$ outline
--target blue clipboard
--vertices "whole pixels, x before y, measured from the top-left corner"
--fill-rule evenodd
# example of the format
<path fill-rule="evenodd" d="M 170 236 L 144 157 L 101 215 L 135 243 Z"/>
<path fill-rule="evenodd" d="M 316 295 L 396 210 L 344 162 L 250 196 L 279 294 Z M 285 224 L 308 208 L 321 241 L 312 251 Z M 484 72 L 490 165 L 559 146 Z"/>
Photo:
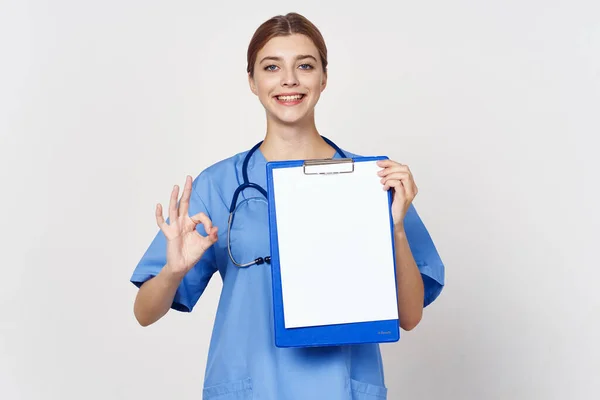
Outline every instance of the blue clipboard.
<path fill-rule="evenodd" d="M 297 177 L 301 174 L 306 177 L 297 179 L 308 179 L 325 175 L 335 179 L 337 175 L 354 173 L 356 168 L 369 161 L 373 162 L 388 158 L 384 156 L 360 157 L 341 159 L 307 160 L 280 161 L 268 162 L 266 166 L 269 216 L 272 280 L 275 341 L 276 347 L 300 347 L 333 346 L 369 343 L 397 342 L 400 338 L 399 320 L 397 313 L 397 295 L 393 225 L 391 211 L 392 193 L 387 191 L 387 204 L 383 204 L 384 210 L 380 210 L 380 214 L 386 213 L 389 223 L 389 242 L 391 258 L 392 272 L 386 270 L 393 281 L 393 300 L 390 293 L 391 289 L 387 285 L 388 295 L 386 305 L 388 309 L 392 306 L 389 302 L 393 301 L 396 312 L 395 317 L 357 322 L 349 322 L 293 327 L 286 328 L 286 319 L 284 301 L 278 225 L 277 183 L 274 177 L 281 169 L 295 168 Z M 379 184 L 381 189 L 380 178 L 375 175 L 373 179 Z M 360 290 L 356 295 L 360 299 Z M 388 232 L 384 232 L 386 239 Z M 284 182 L 280 177 L 279 182 Z M 381 222 L 379 227 L 384 226 Z"/>

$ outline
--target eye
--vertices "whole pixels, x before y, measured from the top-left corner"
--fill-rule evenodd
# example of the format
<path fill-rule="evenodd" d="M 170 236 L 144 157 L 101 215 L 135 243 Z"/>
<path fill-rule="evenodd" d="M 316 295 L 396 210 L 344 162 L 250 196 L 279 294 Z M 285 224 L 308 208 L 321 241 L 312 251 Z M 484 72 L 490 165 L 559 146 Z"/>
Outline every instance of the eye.
<path fill-rule="evenodd" d="M 312 69 L 314 68 L 313 65 L 306 63 L 305 64 L 301 64 L 300 67 L 302 69 Z"/>
<path fill-rule="evenodd" d="M 269 71 L 273 71 L 276 69 L 274 68 L 278 68 L 274 65 L 269 65 L 265 67 L 264 70 Z"/>

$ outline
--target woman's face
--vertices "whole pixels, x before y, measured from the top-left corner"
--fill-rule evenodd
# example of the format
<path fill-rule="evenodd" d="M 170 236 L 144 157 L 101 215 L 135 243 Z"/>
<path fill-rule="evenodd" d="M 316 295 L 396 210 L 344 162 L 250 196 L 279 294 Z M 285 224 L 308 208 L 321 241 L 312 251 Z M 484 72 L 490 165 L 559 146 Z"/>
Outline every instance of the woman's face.
<path fill-rule="evenodd" d="M 294 124 L 300 122 L 306 118 L 312 118 L 314 114 L 314 108 L 320 97 L 320 93 L 326 88 L 326 74 L 323 70 L 318 50 L 310 38 L 300 34 L 295 34 L 290 36 L 282 36 L 273 38 L 258 52 L 254 68 L 254 77 L 249 77 L 249 81 L 252 92 L 258 96 L 267 113 L 267 117 L 285 124 Z"/>

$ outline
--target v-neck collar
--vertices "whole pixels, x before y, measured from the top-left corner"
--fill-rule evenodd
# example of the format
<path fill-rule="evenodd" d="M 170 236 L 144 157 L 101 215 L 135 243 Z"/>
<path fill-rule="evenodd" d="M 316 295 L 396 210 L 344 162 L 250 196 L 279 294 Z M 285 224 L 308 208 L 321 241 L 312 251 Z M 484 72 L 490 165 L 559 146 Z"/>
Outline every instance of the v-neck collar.
<path fill-rule="evenodd" d="M 267 161 L 259 146 L 256 150 L 249 161 L 249 166 L 248 164 L 249 169 L 257 166 L 261 166 L 261 168 L 264 164 L 266 167 Z M 337 150 L 336 150 L 332 158 L 330 159 L 337 159 L 341 158 L 341 156 Z M 283 161 L 288 161 L 286 160 L 280 160 Z"/>

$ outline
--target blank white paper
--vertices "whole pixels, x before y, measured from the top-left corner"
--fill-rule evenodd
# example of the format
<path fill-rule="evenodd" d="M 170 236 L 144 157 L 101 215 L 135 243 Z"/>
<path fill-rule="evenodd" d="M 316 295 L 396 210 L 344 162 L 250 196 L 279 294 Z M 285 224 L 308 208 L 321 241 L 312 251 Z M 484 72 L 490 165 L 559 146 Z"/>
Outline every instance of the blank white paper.
<path fill-rule="evenodd" d="M 393 251 L 388 198 L 377 173 L 381 168 L 376 165 L 376 161 L 355 162 L 353 173 L 326 175 L 305 175 L 302 167 L 273 169 L 273 186 L 275 202 L 285 327 L 289 328 L 396 319 L 398 318 Z M 322 168 L 332 169 L 331 165 Z"/>

